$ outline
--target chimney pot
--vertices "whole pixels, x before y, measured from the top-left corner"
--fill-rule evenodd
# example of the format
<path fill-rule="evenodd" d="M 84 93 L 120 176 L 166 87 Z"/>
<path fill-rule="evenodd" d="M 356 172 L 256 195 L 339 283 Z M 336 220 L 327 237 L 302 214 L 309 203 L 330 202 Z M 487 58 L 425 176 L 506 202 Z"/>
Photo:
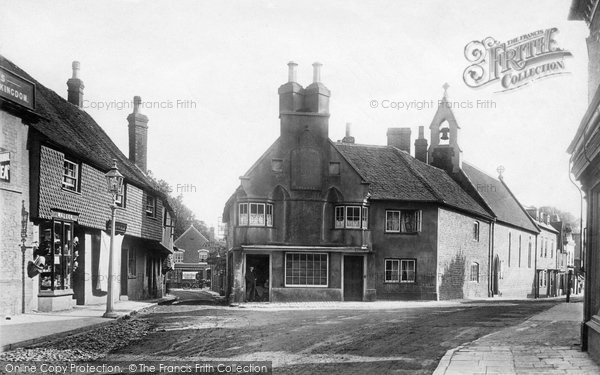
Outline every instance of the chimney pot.
<path fill-rule="evenodd" d="M 355 139 L 352 135 L 351 137 L 351 125 L 353 125 L 349 122 L 347 123 L 346 124 L 346 134 L 342 141 L 344 143 L 354 144 L 355 143 Z"/>
<path fill-rule="evenodd" d="M 73 61 L 72 64 L 72 78 L 79 78 L 80 62 L 78 61 Z"/>
<path fill-rule="evenodd" d="M 134 96 L 133 102 L 134 106 L 133 113 L 139 113 L 139 107 L 141 104 L 141 97 L 139 96 Z"/>
<path fill-rule="evenodd" d="M 287 65 L 288 65 L 288 82 L 297 82 L 296 71 L 296 67 L 299 65 L 291 60 Z"/>
<path fill-rule="evenodd" d="M 320 69 L 321 71 L 322 64 L 318 62 L 316 62 L 312 64 L 313 68 L 313 82 L 316 83 L 317 83 L 321 82 L 321 74 Z"/>
<path fill-rule="evenodd" d="M 347 122 L 349 123 L 346 123 L 346 137 L 350 137 L 351 135 L 351 123 Z"/>
<path fill-rule="evenodd" d="M 68 102 L 82 108 L 83 102 L 83 92 L 84 86 L 83 81 L 79 78 L 79 74 L 80 64 L 78 61 L 72 61 L 72 78 L 68 79 L 67 83 L 68 89 L 68 94 L 67 98 Z"/>

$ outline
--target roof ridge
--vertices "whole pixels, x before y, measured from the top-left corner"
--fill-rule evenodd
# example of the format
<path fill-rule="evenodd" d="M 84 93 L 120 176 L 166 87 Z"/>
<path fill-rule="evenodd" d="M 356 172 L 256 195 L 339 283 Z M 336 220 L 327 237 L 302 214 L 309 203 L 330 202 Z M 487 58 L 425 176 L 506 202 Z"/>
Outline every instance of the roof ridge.
<path fill-rule="evenodd" d="M 446 202 L 439 194 L 419 172 L 415 170 L 415 168 L 406 160 L 403 158 L 402 151 L 395 147 L 387 147 L 391 149 L 399 156 L 402 161 L 407 167 L 415 177 L 417 177 L 432 194 L 437 200 L 441 202 L 446 203 Z M 409 156 L 411 155 L 406 155 Z"/>
<path fill-rule="evenodd" d="M 363 181 L 369 183 L 368 179 L 361 173 L 359 169 L 350 159 L 346 157 L 343 152 L 340 151 L 337 147 L 338 144 L 334 142 L 329 138 L 328 139 L 330 143 L 334 148 L 341 156 L 354 170 L 360 177 Z M 343 145 L 351 145 L 349 144 L 340 144 Z"/>

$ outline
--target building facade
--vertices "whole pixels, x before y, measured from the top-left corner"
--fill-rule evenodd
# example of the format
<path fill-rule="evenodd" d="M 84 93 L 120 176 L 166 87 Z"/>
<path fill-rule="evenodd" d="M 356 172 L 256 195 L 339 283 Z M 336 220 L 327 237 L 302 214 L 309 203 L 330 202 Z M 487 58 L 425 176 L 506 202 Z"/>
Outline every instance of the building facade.
<path fill-rule="evenodd" d="M 177 249 L 174 255 L 174 268 L 167 276 L 167 281 L 170 288 L 191 287 L 201 287 L 210 277 L 210 268 L 208 264 L 209 252 L 206 248 L 209 241 L 203 234 L 192 225 L 180 236 L 175 240 L 174 245 Z"/>
<path fill-rule="evenodd" d="M 597 10 L 597 0 L 573 0 L 569 16 L 570 20 L 584 20 L 590 29 L 590 34 L 587 38 L 588 54 L 589 61 L 588 66 L 588 93 L 589 103 L 588 108 L 581 121 L 577 131 L 567 151 L 571 156 L 571 172 L 581 184 L 587 205 L 586 219 L 584 259 L 585 275 L 584 310 L 582 329 L 582 350 L 587 351 L 596 362 L 600 363 L 600 211 L 600 143 L 598 139 L 600 124 L 598 117 L 600 105 L 600 93 L 598 89 L 600 82 L 600 16 Z"/>
<path fill-rule="evenodd" d="M 532 296 L 535 292 L 532 246 L 539 231 L 501 179 L 496 179 L 463 162 L 458 140 L 458 125 L 444 95 L 430 126 L 430 147 L 424 136 L 424 128 L 420 127 L 413 158 L 411 154 L 411 128 L 389 128 L 387 146 L 357 144 L 348 127 L 344 140 L 333 142 L 329 139 L 329 91 L 320 80 L 320 63 L 313 64 L 313 82 L 305 88 L 296 82 L 296 64 L 289 63 L 288 82 L 279 88 L 280 136 L 241 178 L 241 184 L 225 205 L 223 219 L 227 224 L 227 262 L 229 299 L 235 302 L 261 300 L 277 301 L 304 300 L 443 299 L 488 297 L 494 294 Z"/>
<path fill-rule="evenodd" d="M 108 278 L 112 278 L 116 290 L 115 299 L 143 299 L 159 297 L 164 293 L 163 259 L 172 251 L 172 214 L 164 195 L 146 173 L 146 156 L 147 118 L 139 112 L 140 98 L 134 98 L 134 111 L 128 118 L 130 133 L 130 158 L 126 157 L 92 118 L 82 108 L 84 84 L 78 75 L 79 63 L 73 62 L 73 77 L 68 80 L 68 101 L 49 90 L 7 59 L 0 57 L 1 71 L 20 77 L 34 84 L 35 106 L 29 110 L 30 125 L 26 130 L 14 116 L 19 114 L 14 100 L 2 98 L 2 129 L 20 136 L 17 146 L 25 146 L 14 152 L 12 163 L 14 187 L 11 191 L 12 197 L 3 201 L 7 206 L 21 205 L 28 213 L 27 231 L 29 248 L 15 269 L 24 269 L 31 260 L 39 264 L 39 275 L 11 276 L 13 281 L 20 280 L 20 289 L 27 298 L 24 313 L 32 310 L 51 311 L 71 308 L 75 304 L 93 304 L 106 302 Z M 116 201 L 116 250 L 113 262 L 114 275 L 108 275 L 110 231 L 110 206 L 113 202 L 107 190 L 105 174 L 115 162 L 124 177 L 124 186 Z M 2 304 L 4 313 L 14 313 L 14 304 L 12 300 Z M 1 243 L 17 246 L 12 237 Z M 18 190 L 22 198 L 17 197 Z"/>

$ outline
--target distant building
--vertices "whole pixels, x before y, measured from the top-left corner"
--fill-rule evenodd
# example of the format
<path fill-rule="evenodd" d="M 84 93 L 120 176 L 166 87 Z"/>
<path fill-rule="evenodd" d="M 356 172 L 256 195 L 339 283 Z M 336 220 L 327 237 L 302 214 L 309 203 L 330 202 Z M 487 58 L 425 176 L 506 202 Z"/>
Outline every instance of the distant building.
<path fill-rule="evenodd" d="M 206 248 L 209 242 L 207 238 L 197 229 L 192 224 L 181 236 L 175 240 L 174 244 L 177 249 L 174 256 L 174 268 L 167 276 L 167 281 L 170 287 L 199 287 L 202 280 L 207 280 L 210 276 L 208 271 L 209 267 L 208 262 L 209 252 Z"/>
<path fill-rule="evenodd" d="M 356 144 L 348 126 L 345 138 L 335 143 L 329 139 L 329 91 L 320 80 L 320 64 L 314 63 L 313 83 L 304 88 L 296 81 L 295 63 L 289 63 L 289 81 L 279 88 L 280 136 L 241 178 L 241 184 L 227 202 L 223 214 L 227 227 L 229 298 L 233 301 L 297 301 L 322 300 L 427 299 L 481 298 L 495 295 L 533 297 L 535 273 L 533 243 L 539 230 L 503 181 L 492 177 L 463 161 L 458 141 L 458 124 L 451 110 L 445 92 L 430 126 L 430 147 L 424 136 L 424 128 L 420 127 L 413 158 L 411 151 L 411 128 L 389 128 L 387 146 Z"/>
<path fill-rule="evenodd" d="M 108 277 L 112 278 L 116 289 L 115 299 L 143 299 L 161 297 L 164 292 L 163 260 L 172 252 L 171 211 L 164 195 L 146 174 L 147 140 L 147 117 L 139 112 L 140 99 L 136 97 L 133 113 L 128 116 L 130 142 L 129 159 L 122 153 L 98 124 L 82 109 L 84 85 L 78 74 L 79 63 L 73 62 L 73 77 L 68 80 L 68 101 L 45 87 L 12 62 L 0 55 L 0 125 L 3 136 L 0 140 L 0 155 L 2 174 L 0 181 L 0 204 L 3 208 L 0 245 L 3 299 L 0 305 L 0 314 L 69 309 L 75 304 L 94 304 L 106 302 Z M 116 202 L 116 250 L 113 275 L 108 274 L 108 252 L 111 199 L 104 174 L 113 166 L 113 158 L 124 177 L 124 187 Z M 40 264 L 40 274 L 30 277 L 25 272 L 28 262 L 35 260 Z M 21 227 L 27 249 L 23 254 L 19 248 Z"/>
<path fill-rule="evenodd" d="M 600 363 L 600 213 L 600 171 L 598 167 L 600 163 L 600 143 L 598 139 L 600 124 L 598 120 L 598 115 L 600 108 L 600 49 L 600 17 L 596 0 L 573 0 L 569 15 L 569 20 L 584 20 L 590 29 L 590 34 L 586 39 L 588 50 L 588 83 L 588 108 L 567 151 L 571 156 L 571 172 L 580 183 L 587 201 L 587 210 L 586 217 L 587 229 L 585 241 L 584 256 L 585 277 L 584 312 L 582 332 L 582 350 L 587 351 L 596 362 Z"/>

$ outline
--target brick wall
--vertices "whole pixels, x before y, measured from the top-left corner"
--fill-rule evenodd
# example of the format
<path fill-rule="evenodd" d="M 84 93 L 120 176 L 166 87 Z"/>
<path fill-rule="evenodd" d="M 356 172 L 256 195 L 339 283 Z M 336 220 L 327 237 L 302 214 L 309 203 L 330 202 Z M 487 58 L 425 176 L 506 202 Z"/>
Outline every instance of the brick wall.
<path fill-rule="evenodd" d="M 52 219 L 52 209 L 62 210 L 79 214 L 78 224 L 87 227 L 97 229 L 105 229 L 110 216 L 109 204 L 111 199 L 106 189 L 106 182 L 104 173 L 84 163 L 80 163 L 81 171 L 81 187 L 79 192 L 68 191 L 62 188 L 62 174 L 65 155 L 61 152 L 42 145 L 40 150 L 39 189 L 39 210 L 36 216 L 42 219 Z M 116 210 L 116 221 L 127 223 L 127 235 L 162 241 L 162 229 L 163 209 L 162 202 L 157 198 L 156 214 L 155 218 L 148 217 L 145 212 L 146 192 L 139 188 L 130 184 L 126 184 L 126 201 L 125 208 Z"/>
<path fill-rule="evenodd" d="M 502 224 L 496 224 L 494 227 L 494 255 L 498 255 L 502 265 L 500 275 L 498 282 L 499 286 L 499 294 L 504 297 L 533 298 L 535 290 L 535 270 L 533 256 L 530 264 L 528 261 L 528 245 L 529 237 L 532 236 L 532 242 L 535 243 L 535 236 L 530 233 L 506 226 Z M 519 264 L 519 236 L 521 236 L 521 255 Z M 510 249 L 510 260 L 509 257 L 509 247 Z M 509 245 L 509 236 L 510 238 L 510 248 Z"/>
<path fill-rule="evenodd" d="M 490 224 L 469 216 L 440 208 L 438 212 L 438 248 L 437 252 L 438 272 L 437 276 L 439 299 L 484 298 L 488 296 L 489 278 L 489 250 Z M 473 274 L 475 281 L 470 280 L 473 264 L 478 264 L 479 275 Z M 479 240 L 474 239 L 474 222 L 479 222 Z"/>
<path fill-rule="evenodd" d="M 0 110 L 0 148 L 10 152 L 10 182 L 0 181 L 0 205 L 2 212 L 0 227 L 0 290 L 2 290 L 2 297 L 0 301 L 0 316 L 20 314 L 22 310 L 23 280 L 23 254 L 20 247 L 21 241 L 21 222 L 23 203 L 26 210 L 30 212 L 29 201 L 29 158 L 27 148 L 27 140 L 28 126 L 24 125 L 19 118 Z M 25 312 L 37 309 L 37 282 L 37 278 L 31 279 L 25 276 Z M 29 221 L 26 244 L 31 245 L 36 229 Z M 25 263 L 33 259 L 32 249 L 27 249 L 25 253 Z"/>

